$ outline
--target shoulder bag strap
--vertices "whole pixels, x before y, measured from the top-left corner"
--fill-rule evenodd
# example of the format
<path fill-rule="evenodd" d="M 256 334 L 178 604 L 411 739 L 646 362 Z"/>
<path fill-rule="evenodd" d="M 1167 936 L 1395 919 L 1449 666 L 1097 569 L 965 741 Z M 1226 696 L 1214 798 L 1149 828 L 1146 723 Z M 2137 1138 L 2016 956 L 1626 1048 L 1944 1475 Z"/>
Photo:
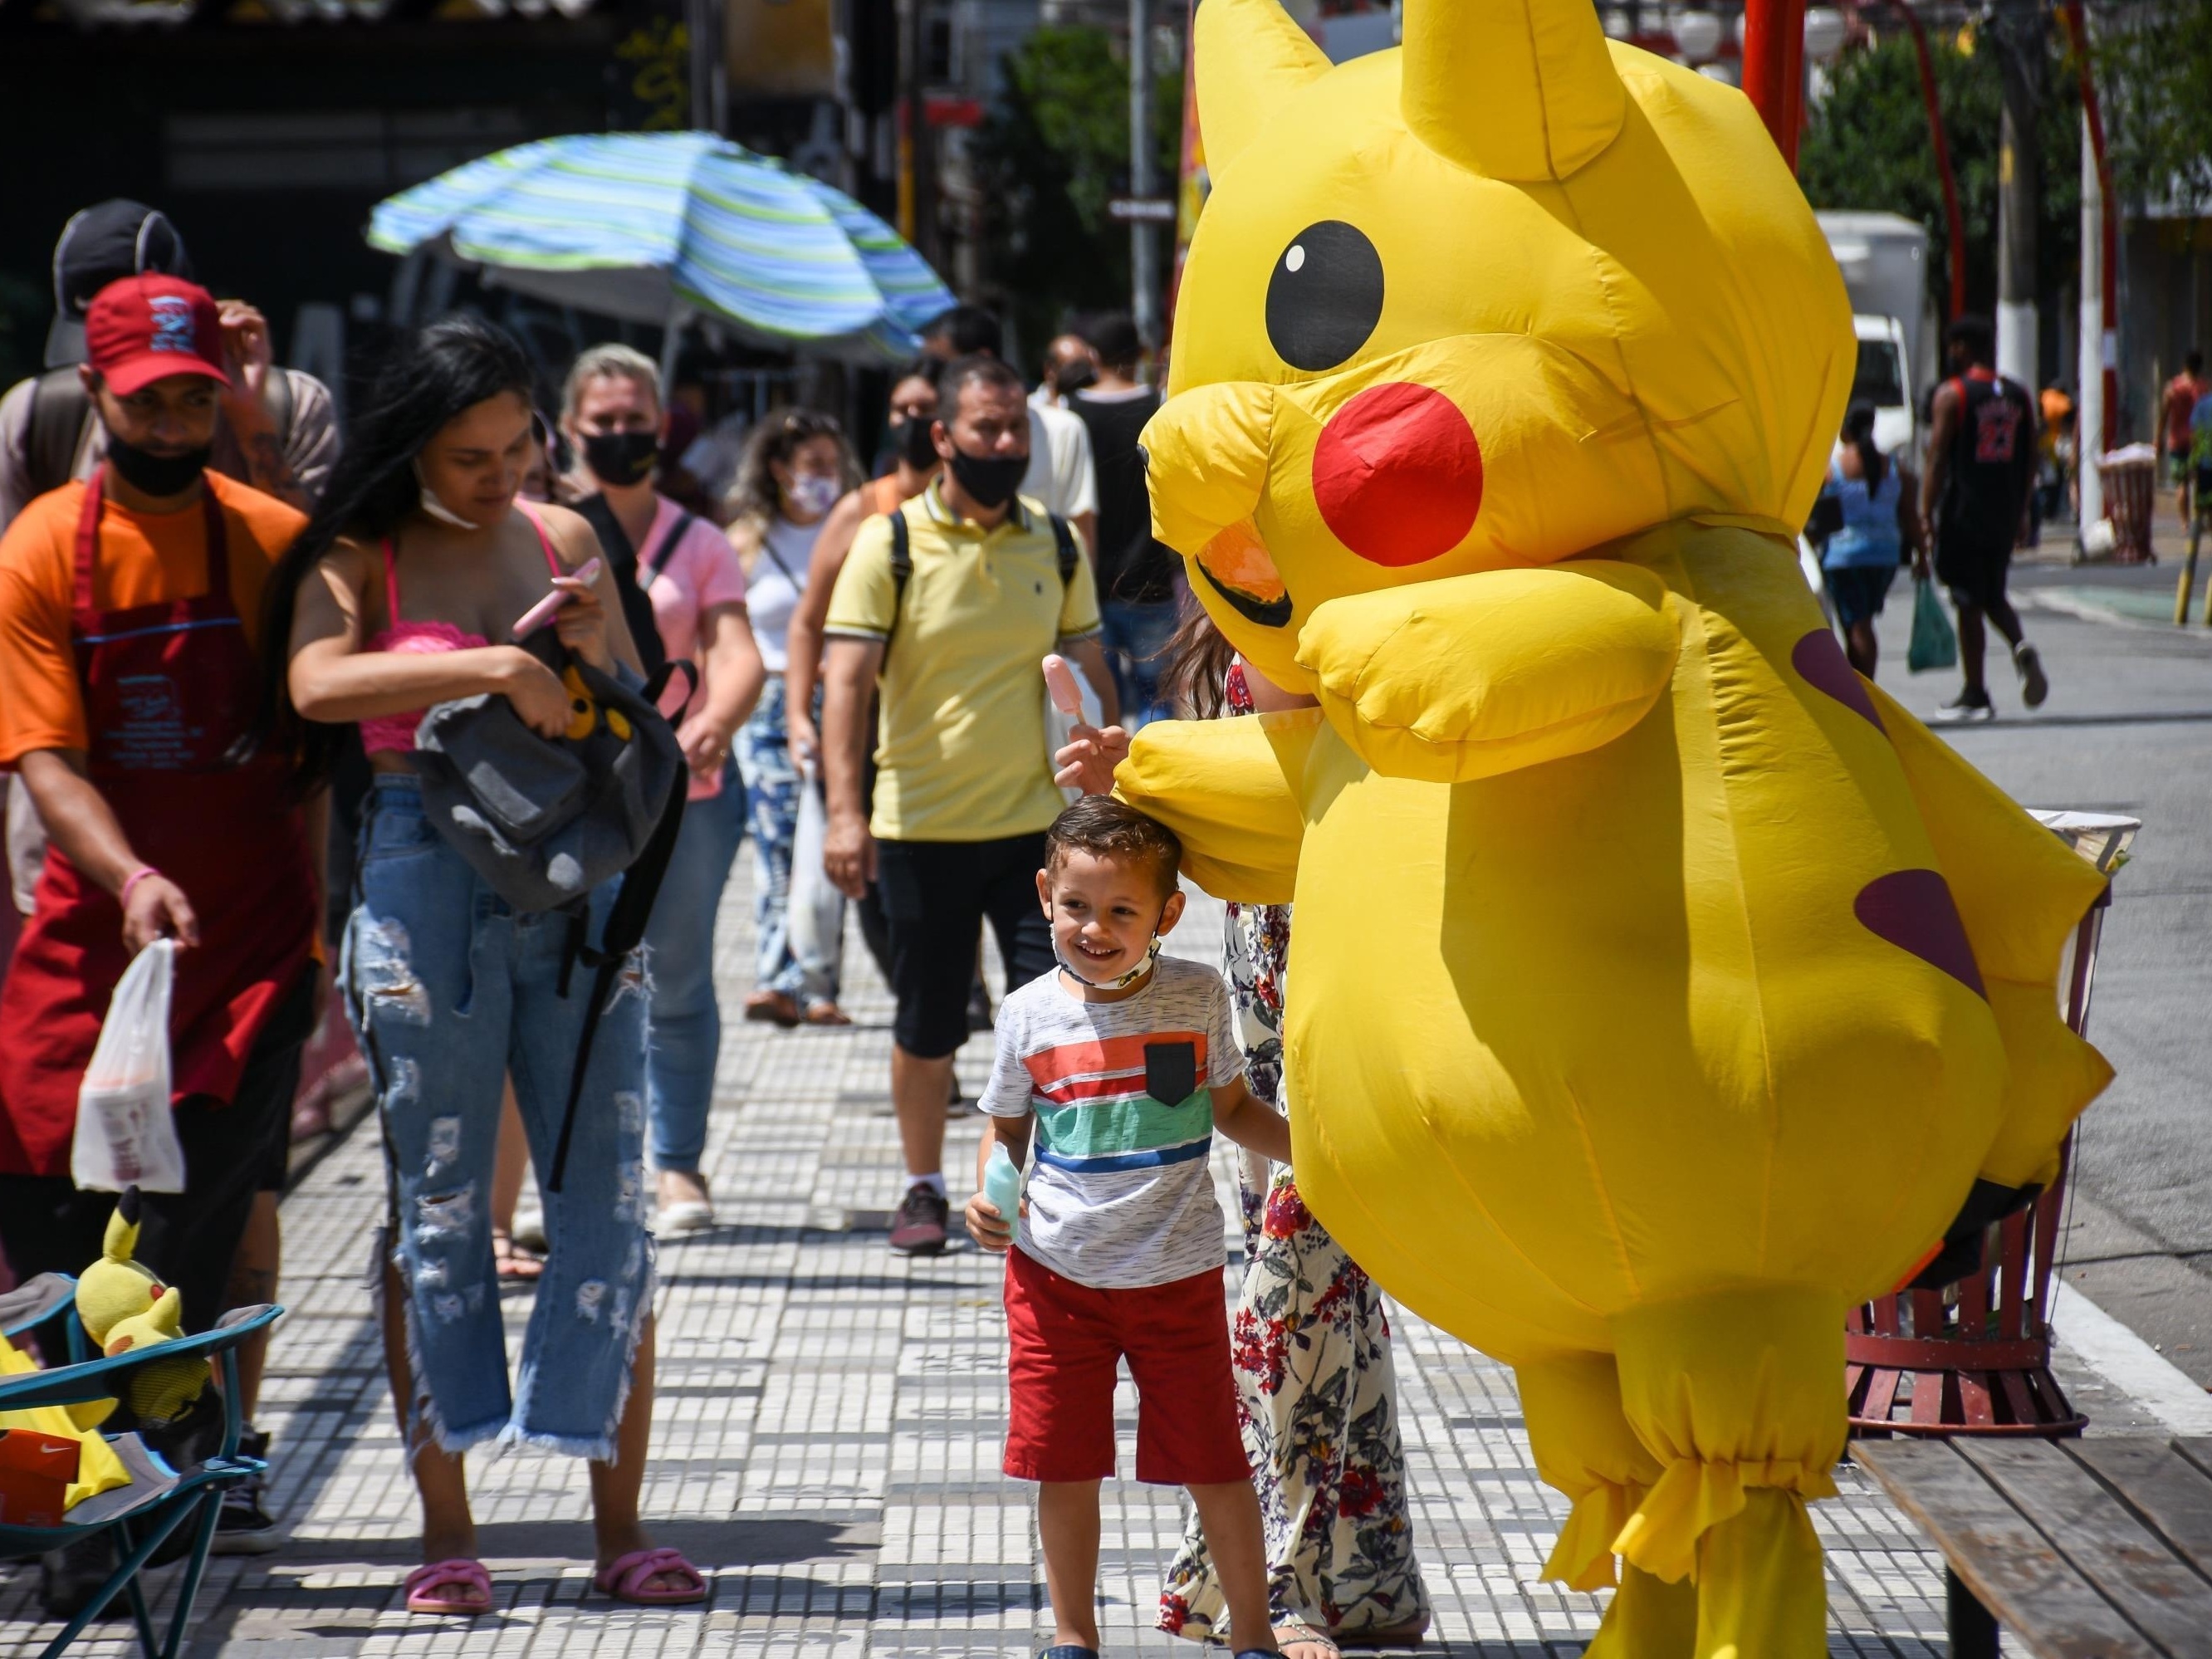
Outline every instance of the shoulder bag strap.
<path fill-rule="evenodd" d="M 902 609 L 903 596 L 913 574 L 910 531 L 902 509 L 887 514 L 891 542 L 890 564 L 894 583 L 894 605 L 890 625 L 885 635 L 884 649 L 887 658 Z"/>
<path fill-rule="evenodd" d="M 697 515 L 687 510 L 681 510 L 678 516 L 647 562 L 647 580 L 659 575 L 692 526 L 698 521 Z"/>
<path fill-rule="evenodd" d="M 1066 521 L 1058 514 L 1048 514 L 1048 517 L 1055 544 L 1060 576 L 1064 588 L 1071 583 L 1079 562 L 1080 556 L 1072 529 Z"/>

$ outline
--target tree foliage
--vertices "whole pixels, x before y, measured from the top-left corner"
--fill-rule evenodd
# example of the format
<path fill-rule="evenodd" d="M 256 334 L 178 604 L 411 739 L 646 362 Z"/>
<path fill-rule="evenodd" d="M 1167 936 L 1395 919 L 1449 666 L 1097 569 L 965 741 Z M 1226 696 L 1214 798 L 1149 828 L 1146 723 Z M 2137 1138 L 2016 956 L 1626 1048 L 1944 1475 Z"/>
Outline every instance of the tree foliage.
<path fill-rule="evenodd" d="M 2131 206 L 2167 203 L 2182 212 L 2198 213 L 2212 200 L 2212 0 L 2156 0 L 2098 14 L 2094 54 L 2117 194 Z"/>
<path fill-rule="evenodd" d="M 1036 29 L 1004 62 L 1006 91 L 977 136 L 975 167 L 984 196 L 986 271 L 1024 342 L 1041 343 L 1071 313 L 1127 307 L 1131 293 L 1129 231 L 1108 217 L 1108 198 L 1128 187 L 1129 86 L 1127 65 L 1114 37 L 1097 27 L 1050 27 Z M 1172 192 L 1182 126 L 1180 77 L 1164 72 L 1157 82 L 1155 164 L 1162 193 Z"/>
<path fill-rule="evenodd" d="M 1847 55 L 1836 68 L 1831 91 L 1816 110 L 1801 149 L 1800 180 L 1815 208 L 1893 211 L 1925 225 L 1930 236 L 1928 277 L 1940 316 L 1948 307 L 1948 226 L 1913 43 L 1901 27 Z M 1930 57 L 1959 191 L 1965 234 L 1967 305 L 1985 315 L 1994 310 L 2002 89 L 1996 42 L 1966 34 L 1962 40 L 1930 38 Z M 2048 43 L 2045 97 L 2038 128 L 2044 192 L 2038 240 L 2039 288 L 2047 308 L 2077 274 L 2080 161 L 2079 100 L 2074 76 L 2056 39 Z"/>

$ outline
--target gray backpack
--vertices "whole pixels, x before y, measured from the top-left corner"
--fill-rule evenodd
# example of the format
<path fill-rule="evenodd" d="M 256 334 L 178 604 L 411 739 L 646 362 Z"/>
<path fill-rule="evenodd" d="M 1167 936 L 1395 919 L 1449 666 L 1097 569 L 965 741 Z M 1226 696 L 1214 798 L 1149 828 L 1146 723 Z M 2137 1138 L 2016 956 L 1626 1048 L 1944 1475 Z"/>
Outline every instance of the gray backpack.
<path fill-rule="evenodd" d="M 689 661 L 671 662 L 640 687 L 620 683 L 573 656 L 547 627 L 521 643 L 570 685 L 572 733 L 556 740 L 542 738 L 524 723 L 504 696 L 481 696 L 441 703 L 427 712 L 417 731 L 416 763 L 425 811 L 439 834 L 519 912 L 568 911 L 571 926 L 558 988 L 566 998 L 577 962 L 594 969 L 560 1134 L 545 1186 L 559 1192 L 599 1021 L 622 965 L 641 943 L 681 826 L 688 790 L 689 767 L 658 702 L 672 674 L 681 672 L 696 690 L 697 672 Z M 588 938 L 585 904 L 595 887 L 618 876 L 623 883 L 595 947 Z"/>

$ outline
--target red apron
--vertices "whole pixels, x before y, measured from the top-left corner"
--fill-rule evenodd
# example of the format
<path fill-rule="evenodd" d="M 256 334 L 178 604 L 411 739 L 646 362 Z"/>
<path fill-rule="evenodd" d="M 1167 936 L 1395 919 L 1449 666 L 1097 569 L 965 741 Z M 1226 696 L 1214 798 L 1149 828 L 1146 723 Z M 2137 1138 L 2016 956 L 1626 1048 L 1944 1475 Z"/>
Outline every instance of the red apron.
<path fill-rule="evenodd" d="M 94 580 L 103 504 L 104 469 L 88 482 L 76 539 L 72 636 L 89 738 L 88 769 L 138 857 L 179 885 L 195 910 L 204 942 L 177 955 L 172 1006 L 173 1095 L 230 1099 L 263 1024 L 307 965 L 317 912 L 303 822 L 288 792 L 283 762 L 265 757 L 236 765 L 231 757 L 252 728 L 261 676 L 231 598 L 225 519 L 211 488 L 204 489 L 209 591 L 202 597 L 105 611 L 94 609 Z M 81 1082 L 110 1000 L 127 962 L 119 903 L 51 846 L 28 921 L 0 989 L 0 1172 L 67 1176 Z"/>

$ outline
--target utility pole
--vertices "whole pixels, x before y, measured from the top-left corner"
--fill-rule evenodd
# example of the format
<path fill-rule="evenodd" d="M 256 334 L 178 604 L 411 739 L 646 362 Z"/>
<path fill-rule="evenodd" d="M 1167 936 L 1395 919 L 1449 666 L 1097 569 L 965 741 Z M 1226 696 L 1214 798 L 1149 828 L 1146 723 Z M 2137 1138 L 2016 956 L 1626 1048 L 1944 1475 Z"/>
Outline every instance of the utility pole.
<path fill-rule="evenodd" d="M 1154 87 L 1152 59 L 1150 0 L 1129 0 L 1130 149 L 1130 194 L 1143 203 L 1156 194 L 1152 147 Z M 1139 338 L 1149 349 L 1159 343 L 1159 300 L 1158 227 L 1140 216 L 1131 221 L 1133 317 Z"/>
<path fill-rule="evenodd" d="M 2091 529 L 2105 517 L 2100 459 L 2106 447 L 2107 343 L 2104 300 L 2102 179 L 2091 121 L 2085 107 L 2081 142 L 2079 388 L 2075 426 L 2076 464 L 2079 499 L 2079 529 L 2085 545 Z"/>
<path fill-rule="evenodd" d="M 1993 11 L 1991 31 L 1997 46 L 2002 95 L 1999 172 L 1998 289 L 1996 344 L 1998 372 L 2032 392 L 2039 386 L 2038 235 L 2043 185 L 2036 129 L 2045 82 L 2045 21 L 2040 3 L 2006 0 Z"/>
<path fill-rule="evenodd" d="M 933 269 L 940 264 L 938 228 L 939 191 L 933 137 L 927 120 L 926 82 L 927 27 L 927 0 L 903 0 L 903 48 L 900 64 L 906 127 L 901 137 L 900 228 L 919 253 Z"/>

